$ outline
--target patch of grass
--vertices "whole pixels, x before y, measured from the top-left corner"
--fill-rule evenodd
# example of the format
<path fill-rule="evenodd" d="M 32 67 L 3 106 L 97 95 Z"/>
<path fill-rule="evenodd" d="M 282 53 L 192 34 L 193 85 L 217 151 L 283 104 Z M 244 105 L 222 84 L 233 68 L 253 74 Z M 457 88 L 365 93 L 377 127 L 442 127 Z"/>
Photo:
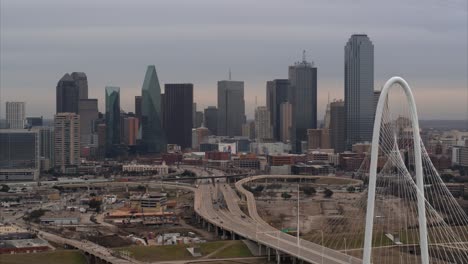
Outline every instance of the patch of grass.
<path fill-rule="evenodd" d="M 254 256 L 252 254 L 246 245 L 241 241 L 235 241 L 232 244 L 216 253 L 212 256 L 209 258 L 227 258 L 246 257 L 250 257 Z"/>
<path fill-rule="evenodd" d="M 65 264 L 85 264 L 87 263 L 86 259 L 79 251 L 75 250 L 59 250 L 55 251 L 34 253 L 8 254 L 0 254 L 0 262 L 3 264 L 23 264 L 27 263 L 42 264 L 58 263 Z"/>
<path fill-rule="evenodd" d="M 186 248 L 191 246 L 189 245 L 166 245 L 162 246 L 135 246 L 119 248 L 114 249 L 115 251 L 124 250 L 131 252 L 131 257 L 141 261 L 159 261 L 184 260 L 197 259 L 188 252 Z M 241 241 L 226 241 L 221 241 L 209 242 L 201 244 L 197 244 L 200 248 L 203 257 L 211 253 L 216 252 L 211 258 L 223 258 L 246 257 L 250 257 L 252 255 L 246 245 Z M 221 248 L 227 245 L 229 245 L 225 248 Z M 220 250 L 219 253 L 215 251 Z"/>
<path fill-rule="evenodd" d="M 345 233 L 341 232 L 336 234 L 324 233 L 323 242 L 326 247 L 335 249 L 339 250 L 343 250 L 346 248 L 362 248 L 364 244 L 364 234 Z M 385 236 L 385 233 L 373 231 L 373 246 L 375 247 L 393 245 L 393 243 L 390 239 Z M 300 237 L 304 239 L 313 242 L 317 244 L 322 244 L 321 233 L 317 231 L 314 231 Z"/>
<path fill-rule="evenodd" d="M 115 251 L 124 250 L 131 252 L 131 257 L 141 261 L 160 261 L 177 260 L 181 260 L 194 259 L 191 255 L 186 249 L 189 245 L 166 245 L 162 246 L 133 246 L 114 249 Z"/>
<path fill-rule="evenodd" d="M 230 241 L 213 241 L 215 242 L 211 242 L 200 244 L 199 243 L 201 254 L 202 252 L 202 256 L 205 256 L 209 254 L 214 252 L 224 246 L 228 243 L 232 242 Z"/>

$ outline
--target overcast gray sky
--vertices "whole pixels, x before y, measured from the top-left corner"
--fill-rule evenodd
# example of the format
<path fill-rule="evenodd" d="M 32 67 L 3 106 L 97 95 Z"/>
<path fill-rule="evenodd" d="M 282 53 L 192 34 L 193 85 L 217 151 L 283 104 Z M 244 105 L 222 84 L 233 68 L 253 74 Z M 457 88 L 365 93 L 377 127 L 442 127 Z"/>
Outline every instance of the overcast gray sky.
<path fill-rule="evenodd" d="M 127 111 L 134 111 L 134 96 L 139 94 L 147 65 L 155 64 L 161 83 L 186 82 L 194 83 L 195 97 L 199 110 L 209 105 L 216 105 L 216 82 L 227 78 L 230 67 L 233 79 L 245 81 L 247 116 L 252 117 L 256 95 L 260 106 L 265 104 L 265 88 L 267 80 L 287 77 L 287 67 L 301 58 L 303 48 L 307 51 L 308 60 L 313 60 L 318 68 L 319 120 L 323 115 L 328 93 L 334 98 L 343 98 L 344 45 L 352 33 L 367 33 L 375 45 L 375 88 L 379 89 L 388 78 L 394 75 L 402 75 L 413 87 L 421 118 L 428 119 L 465 119 L 467 109 L 467 0 L 241 0 L 226 1 L 220 0 L 152 1 L 86 0 L 75 1 L 55 0 L 0 0 L 0 63 L 1 111 L 3 117 L 5 101 L 27 101 L 27 115 L 52 117 L 55 110 L 55 86 L 65 72 L 84 71 L 88 75 L 90 97 L 99 99 L 100 110 L 104 107 L 104 86 L 109 85 L 121 86 L 121 107 Z"/>

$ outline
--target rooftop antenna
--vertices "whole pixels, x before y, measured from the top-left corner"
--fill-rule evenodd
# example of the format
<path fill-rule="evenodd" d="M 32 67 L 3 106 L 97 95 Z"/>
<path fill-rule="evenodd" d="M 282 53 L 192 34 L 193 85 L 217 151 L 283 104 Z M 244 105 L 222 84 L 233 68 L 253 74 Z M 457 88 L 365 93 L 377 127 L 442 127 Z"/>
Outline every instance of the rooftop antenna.
<path fill-rule="evenodd" d="M 306 50 L 303 50 L 303 52 L 302 59 L 305 64 L 306 61 Z"/>
<path fill-rule="evenodd" d="M 255 108 L 257 108 L 257 96 L 255 96 Z"/>
<path fill-rule="evenodd" d="M 231 69 L 229 67 L 229 80 L 231 80 Z"/>

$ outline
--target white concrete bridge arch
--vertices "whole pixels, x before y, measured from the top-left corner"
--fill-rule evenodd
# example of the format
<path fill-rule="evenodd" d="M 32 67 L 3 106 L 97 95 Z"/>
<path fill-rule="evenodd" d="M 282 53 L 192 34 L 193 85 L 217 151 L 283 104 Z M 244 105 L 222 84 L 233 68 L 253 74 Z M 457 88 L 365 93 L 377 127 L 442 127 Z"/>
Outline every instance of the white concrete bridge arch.
<path fill-rule="evenodd" d="M 423 264 L 429 264 L 427 227 L 426 220 L 424 189 L 422 162 L 422 154 L 419 127 L 417 110 L 413 94 L 409 85 L 402 77 L 391 77 L 385 84 L 381 92 L 376 111 L 373 132 L 369 178 L 368 195 L 366 219 L 364 247 L 363 264 L 370 264 L 371 262 L 373 223 L 374 224 L 375 197 L 377 177 L 377 168 L 379 149 L 379 145 L 383 113 L 388 97 L 387 95 L 394 84 L 399 84 L 402 88 L 406 97 L 410 113 L 410 117 L 412 124 L 415 162 L 416 184 L 418 188 L 417 202 L 420 246 L 421 252 L 421 259 Z"/>

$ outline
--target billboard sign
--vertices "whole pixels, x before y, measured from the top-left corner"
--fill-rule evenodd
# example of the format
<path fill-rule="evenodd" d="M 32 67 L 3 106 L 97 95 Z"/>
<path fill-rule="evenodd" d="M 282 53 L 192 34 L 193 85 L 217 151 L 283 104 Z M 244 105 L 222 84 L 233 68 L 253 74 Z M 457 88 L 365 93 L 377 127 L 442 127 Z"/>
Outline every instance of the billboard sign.
<path fill-rule="evenodd" d="M 223 152 L 230 152 L 232 154 L 236 154 L 237 152 L 237 150 L 236 143 L 219 143 L 218 146 L 218 151 Z"/>

